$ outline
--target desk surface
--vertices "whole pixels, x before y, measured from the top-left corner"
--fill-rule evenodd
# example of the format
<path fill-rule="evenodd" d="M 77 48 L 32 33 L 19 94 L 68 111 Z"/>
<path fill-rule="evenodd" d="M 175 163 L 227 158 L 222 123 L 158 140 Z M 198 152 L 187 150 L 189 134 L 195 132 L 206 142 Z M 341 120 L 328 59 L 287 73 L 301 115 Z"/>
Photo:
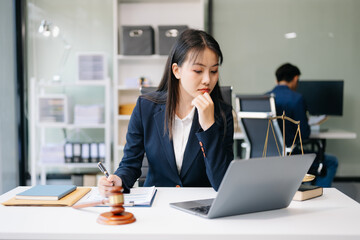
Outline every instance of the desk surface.
<path fill-rule="evenodd" d="M 342 130 L 334 129 L 330 129 L 328 130 L 323 132 L 321 131 L 311 131 L 310 138 L 315 139 L 355 139 L 357 138 L 357 134 L 356 133 Z"/>
<path fill-rule="evenodd" d="M 160 239 L 194 239 L 198 240 L 205 239 L 209 240 L 214 239 L 303 239 L 360 239 L 359 221 L 360 217 L 360 205 L 356 202 L 335 189 L 324 189 L 324 196 L 303 202 L 292 202 L 288 208 L 284 209 L 228 217 L 209 220 L 177 210 L 169 206 L 170 202 L 214 197 L 216 193 L 212 188 L 159 188 L 152 207 L 127 207 L 126 210 L 133 213 L 137 220 L 134 224 L 115 226 L 107 226 L 95 223 L 99 213 L 109 211 L 109 207 L 95 207 L 78 210 L 67 207 L 6 207 L 0 204 L 0 239 L 140 239 L 145 240 Z M 19 187 L 0 196 L 0 203 L 12 197 L 18 192 L 22 191 L 26 187 Z"/>

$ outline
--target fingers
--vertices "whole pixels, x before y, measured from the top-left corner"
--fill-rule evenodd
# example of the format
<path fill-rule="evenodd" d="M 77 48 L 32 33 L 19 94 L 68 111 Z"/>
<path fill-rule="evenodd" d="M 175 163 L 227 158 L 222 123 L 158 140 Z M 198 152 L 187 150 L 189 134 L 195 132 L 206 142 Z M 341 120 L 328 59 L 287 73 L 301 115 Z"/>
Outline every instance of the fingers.
<path fill-rule="evenodd" d="M 122 186 L 122 182 L 121 178 L 116 175 L 111 175 L 107 178 L 105 177 L 101 177 L 98 182 L 98 186 L 99 192 L 103 197 L 108 197 L 109 193 L 113 186 Z"/>
<path fill-rule="evenodd" d="M 193 98 L 192 104 L 197 108 L 199 116 L 199 122 L 201 126 L 204 131 L 211 127 L 214 122 L 215 122 L 214 113 L 214 104 L 209 93 L 205 92 L 204 94 L 197 96 L 194 100 Z"/>
<path fill-rule="evenodd" d="M 200 108 L 200 110 L 204 109 L 208 107 L 213 107 L 213 102 L 211 96 L 210 97 L 209 93 L 205 92 L 205 93 L 200 95 L 193 99 L 192 104 L 198 108 L 198 111 Z"/>
<path fill-rule="evenodd" d="M 209 102 L 213 103 L 212 99 L 209 93 L 207 92 L 205 92 L 202 96 Z"/>

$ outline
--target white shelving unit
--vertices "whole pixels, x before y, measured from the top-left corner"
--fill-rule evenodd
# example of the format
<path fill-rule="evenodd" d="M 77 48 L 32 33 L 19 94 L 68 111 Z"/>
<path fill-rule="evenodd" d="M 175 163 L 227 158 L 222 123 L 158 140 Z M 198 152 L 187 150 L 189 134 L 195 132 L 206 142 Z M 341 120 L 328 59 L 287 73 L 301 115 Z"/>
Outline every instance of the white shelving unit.
<path fill-rule="evenodd" d="M 97 168 L 97 163 L 67 163 L 63 162 L 51 163 L 44 163 L 40 161 L 40 150 L 43 145 L 52 142 L 47 139 L 46 131 L 49 130 L 59 129 L 81 131 L 99 129 L 104 132 L 104 139 L 102 140 L 105 144 L 105 159 L 104 164 L 107 169 L 111 171 L 111 108 L 110 79 L 106 79 L 102 81 L 92 82 L 88 81 L 80 82 L 46 83 L 39 83 L 35 78 L 31 79 L 30 92 L 30 139 L 30 151 L 31 173 L 31 185 L 37 184 L 37 177 L 40 172 L 40 184 L 46 184 L 46 176 L 52 167 L 53 168 L 70 169 L 71 172 L 77 172 L 82 169 L 85 170 L 93 168 Z M 64 91 L 66 96 L 70 91 L 75 89 L 85 95 L 87 91 L 92 88 L 96 88 L 96 91 L 103 91 L 103 98 L 101 102 L 96 102 L 96 104 L 104 104 L 104 122 L 97 124 L 74 124 L 72 118 L 69 118 L 68 122 L 62 123 L 42 123 L 38 121 L 38 110 L 37 100 L 39 96 L 47 95 L 49 91 Z M 74 111 L 70 104 L 68 104 L 70 111 Z M 65 139 L 63 139 L 62 143 L 65 143 Z"/>
<path fill-rule="evenodd" d="M 167 58 L 167 56 L 158 55 L 158 25 L 186 25 L 190 28 L 199 29 L 205 29 L 205 11 L 207 0 L 139 0 L 135 1 L 127 0 L 114 0 L 113 4 L 114 28 L 113 40 L 114 44 L 114 60 L 113 64 L 114 78 L 114 135 L 114 169 L 116 169 L 123 155 L 123 151 L 126 139 L 125 140 L 128 124 L 130 119 L 130 115 L 119 115 L 119 105 L 124 104 L 135 103 L 140 93 L 139 88 L 129 87 L 126 86 L 126 79 L 137 79 L 144 77 L 150 80 L 151 86 L 157 86 L 161 79 Z M 125 25 L 150 25 L 154 28 L 155 46 L 155 54 L 143 56 L 125 56 L 120 52 L 121 34 L 121 26 Z"/>

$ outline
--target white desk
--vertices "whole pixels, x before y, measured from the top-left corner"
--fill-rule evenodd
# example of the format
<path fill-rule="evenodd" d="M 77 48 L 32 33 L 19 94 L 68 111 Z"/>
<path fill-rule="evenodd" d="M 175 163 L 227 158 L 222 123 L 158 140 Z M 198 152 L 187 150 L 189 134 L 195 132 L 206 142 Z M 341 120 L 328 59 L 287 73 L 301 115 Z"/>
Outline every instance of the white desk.
<path fill-rule="evenodd" d="M 357 138 L 357 134 L 356 133 L 342 130 L 334 129 L 330 129 L 327 131 L 323 131 L 325 132 L 319 131 L 311 131 L 310 138 L 315 139 L 355 139 Z"/>
<path fill-rule="evenodd" d="M 214 219 L 210 220 L 186 213 L 170 207 L 170 202 L 213 197 L 217 194 L 210 188 L 159 188 L 152 207 L 127 207 L 126 210 L 132 212 L 137 220 L 134 224 L 115 226 L 107 226 L 95 223 L 99 213 L 109 211 L 109 207 L 94 207 L 81 210 L 76 210 L 69 207 L 6 207 L 0 204 L 0 239 L 139 239 L 143 240 L 162 239 L 180 240 L 187 239 L 205 240 L 219 239 L 223 240 L 228 239 L 302 239 L 324 239 L 328 240 L 335 239 L 360 239 L 360 229 L 359 225 L 360 213 L 360 205 L 336 189 L 325 189 L 323 197 L 301 202 L 292 202 L 289 207 L 285 209 Z M 16 193 L 25 189 L 24 187 L 18 187 L 0 197 L 0 203 L 12 197 Z"/>
<path fill-rule="evenodd" d="M 312 130 L 309 138 L 312 139 L 319 139 L 317 140 L 321 142 L 321 147 L 323 152 L 327 151 L 326 150 L 326 141 L 329 140 L 344 139 L 342 140 L 351 139 L 355 139 L 357 138 L 357 134 L 353 132 L 343 131 L 345 130 L 331 129 L 327 130 L 329 131 L 314 131 Z"/>

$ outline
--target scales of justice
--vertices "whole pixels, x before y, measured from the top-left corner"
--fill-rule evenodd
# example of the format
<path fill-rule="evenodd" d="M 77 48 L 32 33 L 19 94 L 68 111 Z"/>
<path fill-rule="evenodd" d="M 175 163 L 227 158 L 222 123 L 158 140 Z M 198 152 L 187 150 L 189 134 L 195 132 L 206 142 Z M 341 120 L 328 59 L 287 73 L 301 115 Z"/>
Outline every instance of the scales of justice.
<path fill-rule="evenodd" d="M 299 135 L 299 139 L 301 151 L 302 155 L 304 155 L 303 147 L 300 128 L 300 121 L 296 121 L 286 116 L 284 111 L 282 115 L 280 116 L 269 117 L 268 120 L 268 124 L 265 141 L 263 152 L 263 157 L 266 157 L 267 147 L 269 134 L 270 126 L 272 131 L 273 135 L 279 154 L 279 156 L 282 156 L 281 152 L 280 151 L 279 145 L 276 139 L 275 134 L 274 128 L 272 122 L 272 120 L 276 120 L 281 119 L 282 121 L 283 129 L 282 133 L 283 141 L 283 156 L 286 156 L 287 156 L 286 152 L 285 141 L 285 120 L 289 121 L 294 124 L 297 125 L 297 130 L 294 137 L 291 148 L 290 149 L 289 156 L 291 156 L 291 154 L 294 148 L 297 137 Z M 315 176 L 310 174 L 306 174 L 302 181 L 303 182 L 309 182 L 314 180 Z"/>

